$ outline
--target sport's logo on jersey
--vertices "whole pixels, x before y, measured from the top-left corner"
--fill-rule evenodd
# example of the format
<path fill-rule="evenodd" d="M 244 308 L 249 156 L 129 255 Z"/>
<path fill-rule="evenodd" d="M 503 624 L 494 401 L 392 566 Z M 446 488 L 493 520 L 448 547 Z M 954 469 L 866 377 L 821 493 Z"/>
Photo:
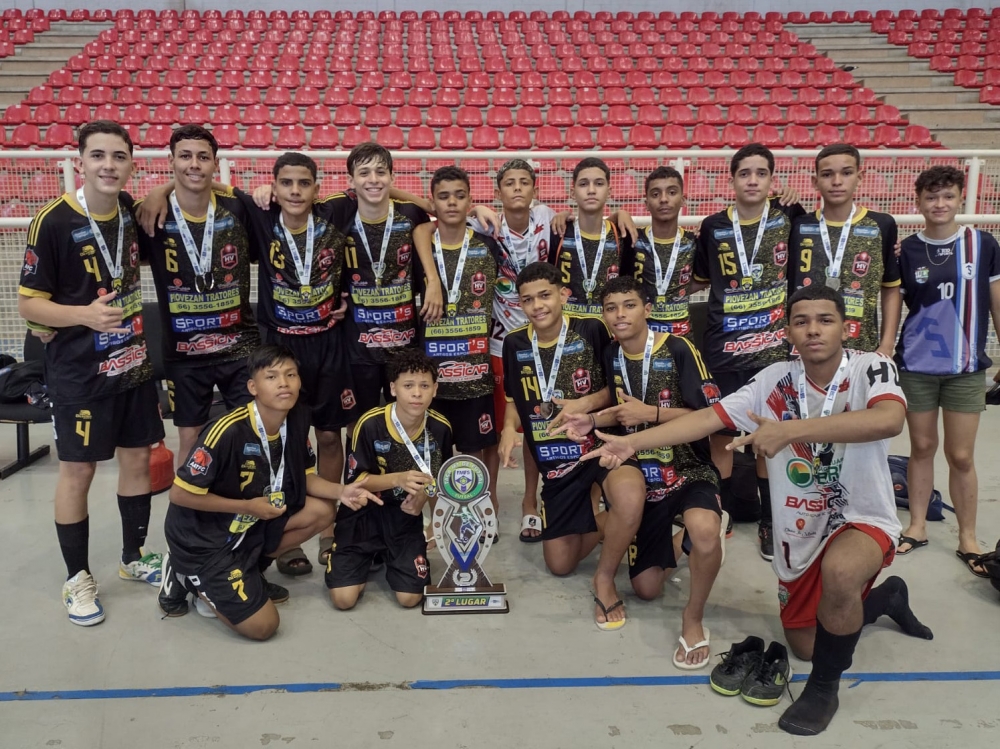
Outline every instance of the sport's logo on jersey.
<path fill-rule="evenodd" d="M 669 408 L 672 393 L 669 388 L 665 388 L 661 390 L 658 396 L 658 406 L 661 408 Z"/>
<path fill-rule="evenodd" d="M 397 253 L 397 262 L 399 266 L 404 266 L 410 263 L 411 257 L 411 244 L 404 244 L 399 249 Z"/>
<path fill-rule="evenodd" d="M 353 476 L 356 471 L 358 467 L 358 463 L 356 458 L 352 453 L 348 457 L 348 471 L 350 476 Z"/>
<path fill-rule="evenodd" d="M 369 331 L 360 333 L 358 341 L 367 347 L 378 348 L 387 348 L 407 345 L 411 343 L 415 334 L 415 329 L 403 330 L 395 330 L 380 328 L 374 328 Z"/>
<path fill-rule="evenodd" d="M 702 384 L 702 392 L 705 397 L 708 404 L 711 405 L 721 400 L 722 396 L 720 388 L 713 382 L 707 382 Z"/>
<path fill-rule="evenodd" d="M 262 454 L 260 445 L 256 443 L 245 443 L 243 447 L 243 456 L 261 456 Z"/>
<path fill-rule="evenodd" d="M 387 440 L 375 440 L 373 443 L 376 452 L 385 453 L 389 453 L 391 449 L 391 442 Z"/>
<path fill-rule="evenodd" d="M 865 252 L 861 252 L 854 259 L 852 270 L 854 274 L 859 277 L 863 277 L 867 275 L 871 264 L 871 257 L 869 253 Z"/>
<path fill-rule="evenodd" d="M 668 466 L 660 466 L 660 475 L 662 482 L 668 486 L 670 486 L 677 482 L 678 476 L 672 465 Z"/>
<path fill-rule="evenodd" d="M 473 276 L 471 282 L 471 291 L 476 296 L 481 296 L 485 294 L 487 285 L 487 280 L 485 274 L 481 272 L 476 272 Z"/>
<path fill-rule="evenodd" d="M 114 377 L 141 365 L 147 359 L 147 349 L 144 345 L 132 345 L 115 352 L 106 360 L 99 364 L 98 373 Z"/>
<path fill-rule="evenodd" d="M 24 262 L 22 272 L 25 275 L 31 275 L 36 273 L 39 261 L 37 254 L 31 248 L 27 248 L 24 255 Z"/>
<path fill-rule="evenodd" d="M 790 460 L 786 466 L 786 474 L 790 482 L 796 487 L 803 488 L 810 486 L 813 482 L 812 466 L 809 462 L 802 458 L 797 457 Z"/>
<path fill-rule="evenodd" d="M 492 419 L 488 413 L 483 413 L 479 418 L 479 430 L 481 434 L 486 435 L 494 431 Z"/>
<path fill-rule="evenodd" d="M 334 251 L 328 247 L 321 249 L 317 258 L 317 264 L 321 271 L 326 272 L 332 267 L 334 260 Z"/>
<path fill-rule="evenodd" d="M 422 579 L 427 579 L 429 572 L 429 566 L 425 556 L 417 556 L 414 561 L 417 576 Z"/>
<path fill-rule="evenodd" d="M 686 286 L 690 283 L 691 279 L 691 265 L 686 265 L 680 270 L 679 282 L 681 286 Z"/>
<path fill-rule="evenodd" d="M 579 367 L 573 374 L 573 388 L 576 393 L 582 395 L 586 394 L 590 391 L 591 385 L 591 376 L 589 371 Z"/>
<path fill-rule="evenodd" d="M 352 390 L 346 388 L 341 394 L 340 398 L 343 409 L 348 410 L 354 408 L 356 404 L 356 400 Z"/>
<path fill-rule="evenodd" d="M 915 270 L 914 274 L 915 282 L 918 284 L 922 284 L 926 283 L 929 277 L 929 269 L 926 267 L 920 267 Z"/>
<path fill-rule="evenodd" d="M 606 274 L 606 280 L 611 281 L 619 276 L 619 266 L 615 265 L 612 265 L 608 267 Z"/>
<path fill-rule="evenodd" d="M 230 270 L 236 267 L 238 260 L 238 252 L 236 247 L 232 244 L 228 244 L 223 247 L 220 257 L 221 264 L 225 269 Z"/>
<path fill-rule="evenodd" d="M 438 371 L 438 378 L 439 382 L 469 382 L 478 381 L 490 373 L 490 363 L 473 364 L 461 361 L 447 361 L 440 363 Z"/>
<path fill-rule="evenodd" d="M 786 242 L 780 242 L 775 245 L 773 253 L 774 263 L 777 266 L 782 267 L 786 266 L 788 258 L 788 247 Z"/>
<path fill-rule="evenodd" d="M 975 265 L 972 263 L 964 263 L 962 266 L 962 276 L 964 280 L 972 280 L 975 276 Z"/>
<path fill-rule="evenodd" d="M 188 470 L 193 474 L 204 476 L 206 474 L 213 460 L 211 455 L 204 447 L 197 447 L 190 456 L 187 465 Z"/>
<path fill-rule="evenodd" d="M 130 254 L 130 267 L 136 267 L 139 263 L 139 248 L 137 242 L 133 242 L 130 246 L 129 252 Z"/>

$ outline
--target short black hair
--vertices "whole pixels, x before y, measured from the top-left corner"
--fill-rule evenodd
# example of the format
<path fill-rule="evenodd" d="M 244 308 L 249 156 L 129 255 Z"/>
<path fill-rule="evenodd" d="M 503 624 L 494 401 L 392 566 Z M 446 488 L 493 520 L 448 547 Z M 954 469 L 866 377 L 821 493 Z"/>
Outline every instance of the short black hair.
<path fill-rule="evenodd" d="M 525 268 L 521 270 L 516 279 L 516 286 L 518 290 L 525 284 L 536 281 L 546 281 L 562 289 L 563 285 L 561 272 L 553 265 L 549 263 L 540 261 L 528 264 Z"/>
<path fill-rule="evenodd" d="M 85 124 L 78 130 L 78 143 L 79 151 L 81 155 L 85 152 L 87 140 L 91 135 L 100 134 L 109 134 L 118 136 L 124 140 L 128 148 L 129 154 L 132 155 L 134 151 L 134 144 L 127 130 L 118 123 L 110 120 L 95 120 Z"/>
<path fill-rule="evenodd" d="M 817 155 L 815 159 L 815 168 L 818 173 L 821 160 L 836 155 L 847 155 L 854 158 L 857 169 L 861 168 L 862 159 L 859 150 L 853 145 L 846 143 L 835 143 L 823 147 Z"/>
<path fill-rule="evenodd" d="M 413 373 L 427 373 L 431 375 L 433 381 L 436 382 L 438 377 L 438 369 L 436 364 L 424 353 L 418 349 L 410 348 L 405 348 L 388 358 L 387 375 L 390 382 L 395 382 L 402 374 Z"/>
<path fill-rule="evenodd" d="M 796 303 L 804 301 L 832 301 L 835 305 L 841 320 L 846 319 L 846 307 L 842 294 L 837 290 L 831 288 L 821 283 L 814 283 L 796 290 L 787 301 L 786 314 L 789 321 L 791 317 L 793 308 Z"/>
<path fill-rule="evenodd" d="M 517 170 L 526 171 L 529 175 L 533 185 L 536 184 L 536 174 L 534 168 L 525 159 L 510 159 L 502 165 L 497 173 L 496 181 L 498 189 L 500 187 L 503 179 L 508 172 Z"/>
<path fill-rule="evenodd" d="M 432 198 L 436 187 L 440 182 L 450 181 L 458 181 L 464 183 L 468 191 L 470 188 L 470 181 L 468 173 L 456 165 L 442 166 L 433 173 L 430 184 L 430 192 Z"/>
<path fill-rule="evenodd" d="M 246 366 L 250 377 L 253 378 L 259 372 L 284 361 L 291 361 L 298 369 L 299 364 L 291 349 L 283 345 L 262 345 L 251 353 L 247 358 Z"/>
<path fill-rule="evenodd" d="M 739 165 L 743 160 L 751 157 L 760 156 L 766 159 L 770 173 L 774 172 L 775 161 L 772 151 L 765 146 L 759 143 L 750 143 L 737 151 L 733 156 L 730 163 L 730 174 L 734 177 L 738 169 Z"/>
<path fill-rule="evenodd" d="M 207 129 L 201 126 L 193 124 L 188 124 L 175 129 L 172 134 L 169 143 L 170 154 L 174 154 L 176 144 L 184 140 L 202 140 L 208 142 L 212 148 L 213 156 L 217 155 L 218 151 L 218 143 L 213 134 Z"/>
<path fill-rule="evenodd" d="M 626 294 L 634 292 L 637 293 L 641 301 L 645 304 L 649 302 L 649 298 L 644 285 L 632 276 L 627 274 L 617 276 L 605 285 L 601 295 L 602 305 L 608 297 L 613 294 Z"/>
<path fill-rule="evenodd" d="M 659 166 L 650 173 L 646 178 L 644 184 L 644 194 L 648 194 L 652 182 L 664 179 L 675 179 L 683 191 L 684 184 L 683 177 L 677 169 L 667 166 Z"/>
<path fill-rule="evenodd" d="M 393 173 L 393 160 L 390 151 L 381 145 L 372 141 L 360 143 L 351 150 L 348 156 L 346 165 L 348 173 L 353 176 L 354 172 L 355 166 L 362 165 L 373 161 L 384 165 L 389 172 Z"/>
<path fill-rule="evenodd" d="M 920 173 L 915 182 L 915 188 L 917 196 L 926 191 L 935 192 L 945 187 L 956 187 L 960 192 L 964 189 L 966 182 L 965 174 L 959 169 L 949 166 L 933 166 Z"/>
<path fill-rule="evenodd" d="M 273 176 L 276 180 L 280 171 L 284 167 L 306 167 L 310 172 L 314 181 L 318 179 L 318 168 L 315 160 L 305 154 L 298 152 L 284 152 L 276 161 L 272 170 Z"/>
<path fill-rule="evenodd" d="M 581 172 L 586 169 L 595 168 L 599 168 L 604 174 L 609 181 L 611 173 L 609 167 L 602 159 L 595 157 L 588 157 L 581 160 L 574 168 L 572 174 L 572 184 L 575 184 Z"/>

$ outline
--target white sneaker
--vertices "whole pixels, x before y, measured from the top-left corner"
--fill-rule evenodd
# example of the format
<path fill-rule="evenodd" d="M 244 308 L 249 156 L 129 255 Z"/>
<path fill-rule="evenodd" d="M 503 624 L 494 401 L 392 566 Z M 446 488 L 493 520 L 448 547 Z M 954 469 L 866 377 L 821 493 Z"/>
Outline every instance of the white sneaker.
<path fill-rule="evenodd" d="M 92 576 L 87 572 L 82 570 L 65 582 L 62 593 L 64 602 L 71 622 L 81 626 L 91 626 L 101 623 L 106 616 L 98 597 L 98 587 Z"/>
<path fill-rule="evenodd" d="M 198 614 L 206 618 L 210 618 L 215 619 L 217 616 L 213 607 L 199 596 L 193 596 L 194 603 L 194 607 Z"/>
<path fill-rule="evenodd" d="M 163 558 L 162 554 L 151 552 L 141 549 L 143 556 L 138 560 L 126 564 L 120 561 L 119 570 L 120 579 L 145 582 L 152 585 L 159 586 L 161 582 L 161 570 Z"/>

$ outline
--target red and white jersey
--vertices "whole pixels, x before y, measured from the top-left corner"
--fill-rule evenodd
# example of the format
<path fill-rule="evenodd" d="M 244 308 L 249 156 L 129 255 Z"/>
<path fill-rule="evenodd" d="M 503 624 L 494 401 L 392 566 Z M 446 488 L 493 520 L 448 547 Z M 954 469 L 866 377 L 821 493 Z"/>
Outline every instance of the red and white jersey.
<path fill-rule="evenodd" d="M 516 276 L 527 265 L 534 262 L 548 262 L 551 220 L 557 214 L 545 204 L 535 204 L 530 208 L 528 230 L 522 235 L 508 228 L 505 217 L 501 216 L 502 228 L 498 240 L 506 256 L 505 261 L 499 267 L 494 297 L 494 307 L 490 338 L 490 352 L 492 356 L 502 357 L 503 342 L 508 332 L 528 324 L 528 320 L 521 310 L 516 287 Z M 479 231 L 486 231 L 476 220 L 471 223 Z"/>
<path fill-rule="evenodd" d="M 802 575 L 820 554 L 830 536 L 846 523 L 862 523 L 880 528 L 895 542 L 902 530 L 896 512 L 892 482 L 887 460 L 890 442 L 889 438 L 871 442 L 813 444 L 793 443 L 767 462 L 771 491 L 775 552 L 772 565 L 781 581 L 790 582 Z M 747 415 L 747 411 L 778 421 L 800 418 L 798 394 L 799 362 L 779 362 L 764 369 L 744 387 L 712 406 L 728 428 L 752 432 L 758 427 Z M 848 367 L 833 405 L 831 415 L 868 409 L 879 401 L 890 399 L 906 405 L 894 362 L 881 354 L 850 351 Z M 808 413 L 818 419 L 826 397 L 826 389 L 807 379 Z"/>

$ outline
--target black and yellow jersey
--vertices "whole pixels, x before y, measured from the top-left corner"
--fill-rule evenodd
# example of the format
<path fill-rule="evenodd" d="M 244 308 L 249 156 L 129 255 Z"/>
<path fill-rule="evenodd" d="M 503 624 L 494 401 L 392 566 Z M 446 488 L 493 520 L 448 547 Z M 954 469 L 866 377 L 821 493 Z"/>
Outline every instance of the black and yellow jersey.
<path fill-rule="evenodd" d="M 30 225 L 19 285 L 19 295 L 48 299 L 57 304 L 82 307 L 117 289 L 118 295 L 110 304 L 123 308 L 123 334 L 101 333 L 83 325 L 61 328 L 46 348 L 46 378 L 49 391 L 56 403 L 63 405 L 91 402 L 131 389 L 149 380 L 152 375 L 152 366 L 147 349 L 143 326 L 137 225 L 132 214 L 133 202 L 128 194 L 120 193 L 118 205 L 125 210 L 106 215 L 92 215 L 112 255 L 117 251 L 119 220 L 124 222 L 121 286 L 117 288 L 96 241 L 86 214 L 73 194 L 66 194 L 46 205 L 35 217 Z"/>
<path fill-rule="evenodd" d="M 620 234 L 614 222 L 609 219 L 604 220 L 607 231 L 604 250 L 596 275 L 594 288 L 588 293 L 585 287 L 585 278 L 576 247 L 577 236 L 573 220 L 568 221 L 564 237 L 553 232 L 550 237 L 550 247 L 549 262 L 557 267 L 562 275 L 562 283 L 571 291 L 563 310 L 572 315 L 601 319 L 602 313 L 601 296 L 607 283 L 621 274 L 632 274 L 634 267 L 634 250 L 629 236 Z M 588 276 L 594 276 L 594 264 L 600 244 L 600 236 L 580 232 L 579 236 L 582 243 Z"/>

